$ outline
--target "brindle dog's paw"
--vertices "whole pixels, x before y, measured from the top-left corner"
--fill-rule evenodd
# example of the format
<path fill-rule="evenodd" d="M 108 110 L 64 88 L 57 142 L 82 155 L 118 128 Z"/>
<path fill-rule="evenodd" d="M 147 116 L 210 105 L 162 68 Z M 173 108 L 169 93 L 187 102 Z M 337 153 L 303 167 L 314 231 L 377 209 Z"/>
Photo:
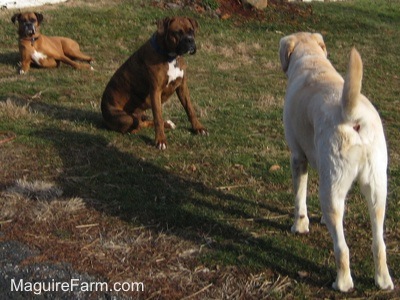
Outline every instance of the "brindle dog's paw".
<path fill-rule="evenodd" d="M 167 142 L 165 136 L 161 137 L 159 137 L 155 139 L 156 148 L 160 150 L 166 150 L 167 146 Z"/>
<path fill-rule="evenodd" d="M 167 147 L 166 142 L 157 142 L 156 147 L 158 149 L 164 151 L 162 150 L 166 150 Z"/>
<path fill-rule="evenodd" d="M 195 129 L 194 132 L 196 134 L 204 136 L 208 136 L 209 134 L 207 130 L 208 129 L 202 128 L 197 128 L 199 129 Z"/>

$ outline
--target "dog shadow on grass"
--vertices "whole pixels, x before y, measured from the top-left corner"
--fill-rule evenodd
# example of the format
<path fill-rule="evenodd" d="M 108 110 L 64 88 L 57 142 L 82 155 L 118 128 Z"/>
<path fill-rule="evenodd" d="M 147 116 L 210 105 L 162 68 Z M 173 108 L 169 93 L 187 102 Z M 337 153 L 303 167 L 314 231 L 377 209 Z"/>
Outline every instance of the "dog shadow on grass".
<path fill-rule="evenodd" d="M 102 212 L 129 222 L 136 222 L 152 228 L 158 233 L 168 233 L 201 245 L 207 245 L 215 256 L 212 260 L 219 264 L 237 265 L 247 267 L 268 268 L 295 280 L 299 280 L 299 271 L 314 275 L 302 281 L 317 286 L 325 286 L 328 282 L 333 280 L 334 272 L 327 267 L 322 267 L 302 254 L 302 248 L 295 239 L 289 241 L 296 250 L 285 244 L 289 227 L 274 219 L 262 218 L 247 212 L 254 211 L 254 205 L 274 215 L 287 215 L 287 212 L 267 203 L 256 203 L 244 198 L 207 186 L 203 183 L 187 179 L 155 165 L 139 156 L 121 151 L 100 134 L 87 133 L 81 131 L 63 130 L 57 127 L 49 127 L 33 133 L 36 137 L 53 145 L 62 161 L 63 171 L 56 181 L 68 196 L 86 199 L 96 199 L 97 201 L 87 201 L 89 205 Z M 55 104 L 48 104 L 38 99 L 30 100 L 13 97 L 7 97 L 14 107 L 28 107 L 34 111 L 60 121 L 67 121 L 72 124 L 87 124 L 100 130 L 105 130 L 100 113 L 65 107 Z M 249 220 L 253 220 L 253 226 L 265 228 L 276 232 L 270 237 L 266 236 L 256 237 L 248 230 L 243 230 L 232 224 L 229 220 Z M 143 146 L 155 151 L 152 146 L 153 142 L 149 137 L 138 135 L 144 142 Z M 282 233 L 282 242 L 276 235 Z"/>
<path fill-rule="evenodd" d="M 64 171 L 59 177 L 57 182 L 68 196 L 99 200 L 94 202 L 88 201 L 89 205 L 102 212 L 129 222 L 133 220 L 145 226 L 149 226 L 159 233 L 166 232 L 201 245 L 207 245 L 215 255 L 217 263 L 236 265 L 253 268 L 268 268 L 295 280 L 299 280 L 318 287 L 329 285 L 334 279 L 335 273 L 333 269 L 319 264 L 302 253 L 303 249 L 296 239 L 288 239 L 287 234 L 291 227 L 273 219 L 264 218 L 245 212 L 253 210 L 254 205 L 274 215 L 287 215 L 287 211 L 283 211 L 279 207 L 265 203 L 256 203 L 244 198 L 207 186 L 202 183 L 184 178 L 131 153 L 123 153 L 101 135 L 49 127 L 33 134 L 38 138 L 54 145 L 62 161 Z M 34 102 L 8 97 L 17 106 L 29 105 L 31 109 L 61 121 L 66 120 L 73 123 L 88 123 L 95 128 L 105 130 L 100 113 L 68 108 L 35 100 Z M 260 237 L 255 236 L 248 230 L 243 230 L 231 224 L 230 220 L 244 220 L 253 219 L 253 226 L 265 228 L 275 232 L 271 237 L 264 235 Z M 158 151 L 148 146 L 153 144 L 152 140 L 145 136 L 137 136 L 153 151 Z M 299 272 L 313 275 L 299 278 Z M 368 280 L 361 277 L 358 282 Z M 282 233 L 282 240 L 276 237 Z M 284 243 L 291 243 L 292 247 Z"/>
<path fill-rule="evenodd" d="M 20 55 L 17 50 L 14 52 L 0 53 L 0 64 L 4 65 L 17 66 L 17 65 L 20 60 Z"/>
<path fill-rule="evenodd" d="M 40 100 L 41 96 L 41 92 L 36 95 L 30 96 L 20 96 L 22 95 L 14 96 L 12 95 L 4 96 L 0 94 L 0 103 L 4 106 L 8 106 L 10 110 L 13 109 L 17 112 L 19 109 L 23 109 L 37 113 L 41 113 L 47 117 L 50 117 L 61 121 L 65 121 L 77 123 L 87 123 L 98 129 L 103 129 L 104 127 L 101 115 L 102 114 L 91 111 L 85 111 L 80 109 L 76 109 L 64 107 L 60 105 L 52 104 L 48 104 Z"/>
<path fill-rule="evenodd" d="M 276 214 L 285 214 L 277 208 L 264 204 L 256 204 L 246 199 L 207 186 L 202 183 L 186 179 L 131 154 L 122 152 L 111 144 L 102 136 L 86 133 L 50 129 L 37 132 L 36 136 L 51 143 L 57 148 L 64 165 L 64 173 L 58 178 L 58 183 L 67 194 L 85 199 L 97 199 L 99 202 L 89 204 L 103 212 L 129 222 L 133 220 L 145 226 L 157 224 L 153 231 L 168 233 L 199 244 L 209 244 L 210 249 L 219 253 L 216 257 L 224 257 L 225 263 L 236 265 L 249 266 L 255 263 L 263 268 L 269 268 L 297 281 L 299 269 L 314 274 L 322 279 L 311 280 L 310 284 L 323 287 L 327 282 L 326 276 L 331 277 L 333 271 L 301 256 L 301 250 L 294 250 L 267 237 L 254 237 L 250 232 L 239 229 L 225 220 L 230 219 L 247 219 L 257 217 L 246 212 L 242 207 L 258 205 Z M 260 222 L 259 226 L 265 226 L 285 235 L 289 228 L 271 219 Z"/>

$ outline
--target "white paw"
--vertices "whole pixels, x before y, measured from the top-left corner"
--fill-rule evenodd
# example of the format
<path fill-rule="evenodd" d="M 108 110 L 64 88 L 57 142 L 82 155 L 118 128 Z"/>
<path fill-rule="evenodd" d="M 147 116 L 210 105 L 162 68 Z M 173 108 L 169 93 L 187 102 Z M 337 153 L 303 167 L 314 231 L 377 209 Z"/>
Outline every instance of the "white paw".
<path fill-rule="evenodd" d="M 203 136 L 208 136 L 209 134 L 207 130 L 203 129 L 202 129 L 200 130 L 199 130 L 198 134 L 199 134 Z"/>
<path fill-rule="evenodd" d="M 384 276 L 375 276 L 375 283 L 380 289 L 385 290 L 392 290 L 394 289 L 394 285 L 391 278 L 389 274 L 385 274 Z"/>
<path fill-rule="evenodd" d="M 309 233 L 309 219 L 307 216 L 303 216 L 295 219 L 295 221 L 292 227 L 291 228 L 292 233 L 297 233 L 304 234 Z"/>
<path fill-rule="evenodd" d="M 20 68 L 19 73 L 20 75 L 24 75 L 25 73 L 25 71 L 21 69 Z"/>
<path fill-rule="evenodd" d="M 336 281 L 332 284 L 333 289 L 338 290 L 342 292 L 349 292 L 354 286 L 352 278 L 349 274 L 348 276 L 345 276 L 342 278 L 337 277 Z"/>
<path fill-rule="evenodd" d="M 170 120 L 167 120 L 166 123 L 169 124 L 170 128 L 172 129 L 176 129 L 176 125 Z"/>
<path fill-rule="evenodd" d="M 167 147 L 165 143 L 158 143 L 156 147 L 158 148 L 156 149 L 162 150 L 166 150 Z"/>

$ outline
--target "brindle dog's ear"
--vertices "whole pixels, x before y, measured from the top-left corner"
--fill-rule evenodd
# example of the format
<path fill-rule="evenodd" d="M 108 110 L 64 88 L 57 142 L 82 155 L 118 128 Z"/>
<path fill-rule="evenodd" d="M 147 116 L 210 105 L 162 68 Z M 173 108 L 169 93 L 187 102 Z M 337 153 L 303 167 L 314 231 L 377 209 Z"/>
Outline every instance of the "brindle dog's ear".
<path fill-rule="evenodd" d="M 199 28 L 199 24 L 198 23 L 195 19 L 189 18 L 188 19 L 189 21 L 192 25 L 195 32 L 195 33 L 197 32 Z"/>
<path fill-rule="evenodd" d="M 163 19 L 158 21 L 157 24 L 157 33 L 161 35 L 164 35 L 167 31 L 170 24 L 172 20 L 171 18 L 167 17 Z"/>
<path fill-rule="evenodd" d="M 35 13 L 37 20 L 38 24 L 42 24 L 40 23 L 42 22 L 44 18 L 42 14 L 40 13 L 35 12 Z"/>
<path fill-rule="evenodd" d="M 11 19 L 11 21 L 15 24 L 19 19 L 21 15 L 21 13 L 18 13 L 14 14 L 14 15 Z"/>

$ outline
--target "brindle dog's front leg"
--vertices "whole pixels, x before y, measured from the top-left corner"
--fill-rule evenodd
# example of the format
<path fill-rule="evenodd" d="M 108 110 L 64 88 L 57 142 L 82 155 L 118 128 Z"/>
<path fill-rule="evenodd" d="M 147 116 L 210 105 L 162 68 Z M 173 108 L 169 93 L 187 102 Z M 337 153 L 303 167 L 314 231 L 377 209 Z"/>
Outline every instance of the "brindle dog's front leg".
<path fill-rule="evenodd" d="M 162 115 L 161 90 L 153 90 L 150 95 L 151 99 L 151 104 L 153 116 L 153 121 L 155 129 L 155 141 L 156 147 L 160 150 L 164 150 L 168 147 L 167 146 L 166 138 L 164 130 L 164 123 Z"/>
<path fill-rule="evenodd" d="M 176 92 L 179 99 L 186 112 L 187 115 L 192 126 L 193 131 L 197 134 L 205 135 L 209 135 L 207 130 L 200 122 L 197 118 L 196 114 L 191 102 L 189 91 L 187 84 L 187 80 L 185 75 L 182 81 L 181 85 L 177 88 Z"/>

